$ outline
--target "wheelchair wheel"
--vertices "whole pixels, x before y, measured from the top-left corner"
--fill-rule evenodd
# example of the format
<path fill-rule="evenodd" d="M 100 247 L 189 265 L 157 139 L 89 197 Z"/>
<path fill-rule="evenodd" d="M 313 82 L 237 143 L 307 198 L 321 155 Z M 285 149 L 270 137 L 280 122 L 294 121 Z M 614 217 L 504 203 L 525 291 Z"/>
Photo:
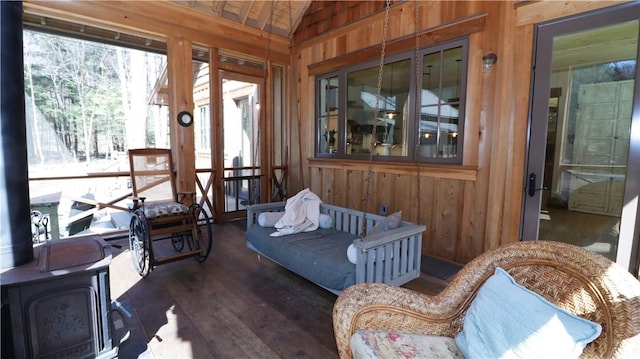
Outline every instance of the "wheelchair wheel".
<path fill-rule="evenodd" d="M 151 271 L 150 256 L 150 237 L 149 226 L 146 218 L 142 212 L 137 211 L 132 214 L 129 231 L 129 244 L 134 266 L 140 276 L 144 277 Z"/>
<path fill-rule="evenodd" d="M 190 206 L 190 210 L 194 223 L 193 234 L 189 243 L 190 250 L 200 250 L 200 254 L 195 256 L 196 261 L 203 262 L 207 259 L 210 253 L 212 244 L 212 227 L 210 219 L 205 210 L 198 204 L 196 202 Z"/>

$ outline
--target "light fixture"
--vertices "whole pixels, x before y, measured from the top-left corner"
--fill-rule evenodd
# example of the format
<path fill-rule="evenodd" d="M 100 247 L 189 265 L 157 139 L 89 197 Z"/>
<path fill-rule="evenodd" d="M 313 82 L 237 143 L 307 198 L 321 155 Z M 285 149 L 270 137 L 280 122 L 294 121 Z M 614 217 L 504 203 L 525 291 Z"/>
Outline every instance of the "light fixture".
<path fill-rule="evenodd" d="M 482 72 L 485 73 L 489 73 L 494 64 L 497 62 L 497 55 L 494 53 L 490 53 L 482 57 Z"/>

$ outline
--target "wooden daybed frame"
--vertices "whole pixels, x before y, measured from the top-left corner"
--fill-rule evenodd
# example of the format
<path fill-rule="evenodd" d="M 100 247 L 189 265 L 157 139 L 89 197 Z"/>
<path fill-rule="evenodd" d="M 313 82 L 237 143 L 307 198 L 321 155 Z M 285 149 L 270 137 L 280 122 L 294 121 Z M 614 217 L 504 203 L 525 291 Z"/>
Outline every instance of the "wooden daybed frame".
<path fill-rule="evenodd" d="M 336 246 L 341 246 L 340 250 L 335 252 L 334 258 L 314 258 L 313 262 L 324 262 L 334 268 L 343 266 L 350 267 L 350 271 L 355 270 L 355 277 L 341 288 L 331 288 L 314 276 L 314 272 L 304 273 L 308 266 L 300 260 L 292 265 L 283 264 L 283 256 L 287 256 L 286 240 L 294 239 L 303 232 L 280 237 L 264 238 L 272 244 L 279 239 L 284 241 L 277 243 L 277 248 L 266 252 L 255 247 L 249 238 L 257 227 L 252 230 L 251 226 L 259 226 L 258 221 L 260 213 L 267 212 L 279 212 L 284 211 L 286 202 L 250 205 L 247 210 L 247 247 L 335 294 L 339 294 L 350 285 L 360 283 L 385 283 L 398 286 L 408 282 L 420 276 L 422 232 L 426 230 L 426 225 L 418 225 L 404 221 L 396 228 L 380 233 L 372 234 L 360 239 L 361 225 L 364 220 L 368 232 L 377 223 L 386 217 L 344 208 L 324 203 L 320 204 L 320 213 L 331 216 L 333 228 L 328 230 L 332 236 L 347 237 L 346 247 L 353 242 L 356 249 L 356 263 L 349 266 L 345 247 L 345 240 L 336 241 Z M 263 230 L 261 237 L 268 236 L 267 232 Z M 312 243 L 313 239 L 308 239 L 307 243 Z M 340 266 L 331 265 L 340 262 Z M 276 231 L 271 227 L 271 232 Z M 300 268 L 295 271 L 294 267 Z"/>

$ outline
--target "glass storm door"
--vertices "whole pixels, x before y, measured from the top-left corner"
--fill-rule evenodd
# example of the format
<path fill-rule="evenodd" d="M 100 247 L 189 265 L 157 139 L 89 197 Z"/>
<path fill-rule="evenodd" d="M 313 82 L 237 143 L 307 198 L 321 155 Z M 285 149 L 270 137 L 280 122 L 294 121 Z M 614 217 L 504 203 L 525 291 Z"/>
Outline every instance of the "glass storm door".
<path fill-rule="evenodd" d="M 261 111 L 260 84 L 262 80 L 243 75 L 227 74 L 223 79 L 222 85 L 223 105 L 223 158 L 224 168 L 222 177 L 225 201 L 224 200 L 222 214 L 224 218 L 229 219 L 245 216 L 246 205 L 260 203 L 260 190 L 262 174 L 261 169 L 261 146 L 263 134 L 261 134 L 260 125 Z"/>
<path fill-rule="evenodd" d="M 639 23 L 637 15 L 640 10 L 639 3 L 606 9 L 601 12 L 537 26 L 534 83 L 527 168 L 524 184 L 524 215 L 522 225 L 522 240 L 553 240 L 574 244 L 603 255 L 635 271 L 637 267 L 638 196 L 640 192 L 639 138 L 631 136 L 633 125 L 636 130 L 639 126 L 638 109 L 637 68 Z"/>

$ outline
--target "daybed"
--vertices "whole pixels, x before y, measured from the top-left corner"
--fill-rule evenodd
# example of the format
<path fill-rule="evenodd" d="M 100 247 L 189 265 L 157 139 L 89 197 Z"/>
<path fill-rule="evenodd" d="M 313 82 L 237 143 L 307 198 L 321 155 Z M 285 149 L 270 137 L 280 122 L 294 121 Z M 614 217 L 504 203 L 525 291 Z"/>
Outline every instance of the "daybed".
<path fill-rule="evenodd" d="M 640 358 L 640 282 L 621 267 L 602 256 L 573 245 L 548 241 L 528 241 L 513 243 L 485 253 L 467 264 L 438 296 L 431 296 L 406 289 L 378 284 L 363 284 L 350 287 L 339 296 L 334 306 L 333 317 L 334 331 L 341 359 L 354 358 L 399 357 L 398 351 L 408 354 L 401 357 L 442 357 L 561 358 L 575 357 L 592 358 Z M 507 281 L 508 287 L 488 293 L 489 284 L 501 270 L 496 268 L 502 268 L 515 282 Z M 495 351 L 493 354 L 478 354 L 479 349 Z M 558 317 L 567 319 L 560 328 Z M 560 308 L 567 312 L 562 316 Z"/>
<path fill-rule="evenodd" d="M 362 212 L 322 203 L 320 205 L 320 213 L 330 217 L 331 228 L 320 228 L 314 231 L 298 233 L 275 237 L 269 235 L 276 230 L 271 227 L 264 227 L 258 224 L 260 213 L 284 211 L 286 202 L 249 205 L 247 212 L 247 224 L 246 235 L 247 247 L 337 295 L 351 285 L 358 283 L 385 283 L 393 285 L 400 285 L 419 277 L 421 252 L 422 233 L 427 227 L 423 225 L 417 225 L 404 221 L 400 222 L 398 227 L 379 233 L 371 234 L 361 239 L 359 235 L 362 221 L 366 223 L 367 233 L 379 222 L 384 221 L 387 217 Z M 355 265 L 347 259 L 347 249 L 352 244 L 356 247 Z"/>

